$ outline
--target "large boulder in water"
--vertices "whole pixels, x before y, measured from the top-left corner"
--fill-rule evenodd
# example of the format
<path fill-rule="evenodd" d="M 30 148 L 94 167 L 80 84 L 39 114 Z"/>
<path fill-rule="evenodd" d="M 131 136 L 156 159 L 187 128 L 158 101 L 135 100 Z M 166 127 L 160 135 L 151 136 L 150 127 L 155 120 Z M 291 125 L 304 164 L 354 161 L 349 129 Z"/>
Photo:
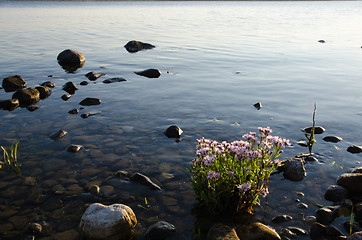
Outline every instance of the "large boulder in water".
<path fill-rule="evenodd" d="M 40 99 L 40 94 L 38 90 L 34 88 L 28 88 L 26 89 L 22 89 L 15 92 L 12 97 L 14 99 L 18 99 L 19 101 L 20 106 L 27 106 L 35 103 L 39 101 Z"/>
<path fill-rule="evenodd" d="M 132 209 L 126 205 L 120 204 L 115 204 L 108 206 L 98 203 L 94 203 L 87 208 L 82 217 L 80 223 L 80 228 L 81 232 L 85 235 L 86 239 L 91 240 L 127 240 L 131 239 L 132 231 L 137 224 L 137 220 L 135 215 Z"/>
<path fill-rule="evenodd" d="M 86 59 L 84 55 L 81 53 L 70 49 L 66 49 L 59 54 L 57 58 L 59 65 L 61 65 L 65 70 L 69 72 L 73 72 L 79 68 L 83 67 Z"/>
<path fill-rule="evenodd" d="M 130 41 L 124 46 L 128 52 L 133 53 L 143 50 L 145 50 L 155 48 L 155 46 L 148 43 L 144 43 L 140 41 L 137 41 L 133 40 L 131 41 Z"/>
<path fill-rule="evenodd" d="M 341 175 L 340 175 L 337 180 L 337 184 L 347 189 L 348 191 L 358 193 L 362 193 L 362 173 L 346 173 Z"/>
<path fill-rule="evenodd" d="M 2 109 L 11 111 L 15 109 L 19 106 L 19 100 L 17 99 L 10 99 L 8 100 L 4 100 L 0 101 L 0 108 L 2 108 Z"/>
<path fill-rule="evenodd" d="M 19 89 L 27 87 L 27 83 L 25 82 L 21 76 L 17 75 L 13 76 L 10 76 L 3 79 L 2 86 L 6 92 L 10 92 L 15 91 Z"/>
<path fill-rule="evenodd" d="M 299 181 L 303 180 L 306 175 L 306 173 L 303 161 L 301 158 L 291 158 L 287 159 L 282 162 L 283 166 L 281 168 L 284 172 L 283 176 L 287 179 L 290 180 L 295 181 Z"/>
<path fill-rule="evenodd" d="M 136 72 L 134 72 L 138 75 L 150 78 L 156 78 L 160 77 L 161 74 L 159 70 L 155 69 L 147 69 L 147 70 Z"/>

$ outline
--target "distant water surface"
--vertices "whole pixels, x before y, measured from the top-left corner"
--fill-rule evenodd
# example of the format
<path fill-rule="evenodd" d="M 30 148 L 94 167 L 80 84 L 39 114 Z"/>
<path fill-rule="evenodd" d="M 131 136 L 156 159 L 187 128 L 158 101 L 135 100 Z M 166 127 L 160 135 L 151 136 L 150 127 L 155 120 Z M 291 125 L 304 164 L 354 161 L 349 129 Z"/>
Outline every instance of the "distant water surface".
<path fill-rule="evenodd" d="M 0 224 L 5 230 L 0 235 L 2 239 L 21 239 L 23 229 L 28 222 L 39 222 L 48 228 L 43 238 L 70 233 L 77 238 L 79 219 L 89 203 L 98 201 L 108 204 L 119 202 L 128 204 L 133 208 L 139 221 L 136 230 L 139 240 L 148 226 L 162 219 L 176 225 L 176 239 L 191 239 L 198 219 L 191 214 L 194 198 L 190 182 L 190 176 L 186 169 L 195 155 L 195 139 L 203 136 L 217 140 L 233 141 L 250 131 L 256 131 L 258 126 L 271 126 L 274 134 L 290 139 L 293 145 L 285 150 L 283 157 L 289 157 L 309 151 L 295 143 L 305 138 L 300 129 L 311 125 L 313 104 L 317 103 L 316 123 L 326 128 L 326 132 L 317 138 L 314 150 L 321 162 L 306 164 L 307 176 L 301 183 L 282 180 L 282 174 L 272 176 L 266 212 L 261 208 L 257 210 L 255 218 L 280 230 L 286 226 L 273 224 L 270 219 L 279 214 L 288 214 L 294 217 L 292 225 L 308 229 L 301 216 L 313 215 L 319 204 L 329 204 L 322 196 L 329 185 L 334 184 L 337 176 L 359 165 L 361 158 L 345 151 L 350 144 L 362 145 L 360 124 L 362 120 L 362 35 L 360 24 L 362 20 L 362 1 L 323 2 L 92 2 L 0 1 L 0 78 L 20 74 L 32 88 L 46 81 L 53 81 L 56 86 L 51 96 L 39 102 L 40 109 L 30 112 L 24 108 L 0 112 L 0 145 L 7 147 L 19 140 L 19 157 L 23 174 L 27 179 L 0 174 Z M 133 183 L 120 183 L 106 178 L 121 169 L 144 173 L 165 189 L 156 193 Z M 56 62 L 57 54 L 68 48 L 82 52 L 86 57 L 85 65 L 72 74 L 64 71 Z M 138 40 L 156 45 L 154 49 L 130 54 L 123 47 L 129 40 Z M 102 100 L 101 105 L 86 107 L 77 115 L 68 114 L 69 110 L 80 107 L 78 102 L 87 97 L 96 97 Z M 180 143 L 165 137 L 162 131 L 174 123 L 184 130 Z M 70 80 L 80 89 L 66 102 L 60 98 L 64 93 L 61 86 Z M 107 74 L 86 86 L 78 85 L 89 71 L 103 72 Z M 91 184 L 99 184 L 106 197 L 101 199 L 86 197 Z M 160 69 L 161 78 L 149 79 L 133 73 L 150 68 Z M 68 136 L 54 142 L 47 136 L 61 129 L 68 131 Z M 343 136 L 343 141 L 337 144 L 324 142 L 322 138 L 328 135 Z M 69 153 L 64 150 L 70 143 L 86 146 L 78 153 Z M 128 82 L 102 84 L 104 79 L 123 76 Z M 297 209 L 296 198 L 309 205 L 308 209 Z M 0 90 L 0 100 L 10 99 L 13 94 Z M 146 210 L 136 206 L 143 203 L 146 196 L 151 207 Z M 85 119 L 80 117 L 81 112 L 98 114 Z M 263 106 L 259 111 L 252 106 L 259 101 Z M 304 192 L 305 198 L 298 196 L 296 192 Z"/>

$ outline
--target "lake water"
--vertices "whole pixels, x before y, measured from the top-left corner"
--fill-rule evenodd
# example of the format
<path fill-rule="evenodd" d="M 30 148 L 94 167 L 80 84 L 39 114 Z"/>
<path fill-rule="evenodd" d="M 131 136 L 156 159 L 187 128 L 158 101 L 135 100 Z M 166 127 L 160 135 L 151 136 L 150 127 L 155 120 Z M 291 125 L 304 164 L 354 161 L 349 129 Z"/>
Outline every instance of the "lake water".
<path fill-rule="evenodd" d="M 80 239 L 78 226 L 80 218 L 88 205 L 98 201 L 105 204 L 124 203 L 132 207 L 139 222 L 136 228 L 138 239 L 143 239 L 142 235 L 151 224 L 161 220 L 170 222 L 176 226 L 176 234 L 173 239 L 191 239 L 199 220 L 191 214 L 194 198 L 187 169 L 195 155 L 196 139 L 202 137 L 231 141 L 236 140 L 249 131 L 256 131 L 259 126 L 271 126 L 273 134 L 289 139 L 294 145 L 286 149 L 282 157 L 290 157 L 309 151 L 295 142 L 305 139 L 300 129 L 311 125 L 313 104 L 317 103 L 316 124 L 326 128 L 326 133 L 318 135 L 313 149 L 320 162 L 306 163 L 307 177 L 301 182 L 284 181 L 282 174 L 271 176 L 268 206 L 256 210 L 255 218 L 279 230 L 288 225 L 309 229 L 302 216 L 314 215 L 318 204 L 332 204 L 322 198 L 328 186 L 335 183 L 337 176 L 360 165 L 361 155 L 346 152 L 346 148 L 352 144 L 361 145 L 362 97 L 362 30 L 362 2 L 105 2 L 24 2 L 0 1 L 0 78 L 20 74 L 31 88 L 51 80 L 56 85 L 51 96 L 39 102 L 40 109 L 30 113 L 26 108 L 0 112 L 0 145 L 7 147 L 19 141 L 19 160 L 24 179 L 2 173 L 0 177 L 0 239 L 23 239 L 23 231 L 30 221 L 43 224 L 43 233 L 39 239 Z M 68 48 L 82 52 L 87 59 L 85 65 L 74 73 L 67 73 L 57 63 L 57 54 Z M 138 184 L 107 178 L 119 170 L 144 173 L 165 190 L 159 192 L 152 191 Z M 123 47 L 129 40 L 138 40 L 154 44 L 156 48 L 131 54 Z M 103 100 L 99 106 L 84 107 L 78 115 L 70 115 L 67 111 L 79 107 L 79 102 L 86 97 L 95 97 Z M 162 132 L 174 123 L 184 131 L 180 142 L 165 137 Z M 62 86 L 69 81 L 75 82 L 79 90 L 67 101 L 62 101 Z M 150 68 L 160 69 L 162 75 L 156 79 L 144 78 L 133 73 Z M 103 72 L 107 74 L 84 87 L 78 84 L 87 79 L 84 75 L 90 71 Z M 273 224 L 270 219 L 279 214 L 290 214 L 295 220 L 286 224 Z M 97 200 L 88 195 L 88 189 L 93 183 L 100 186 L 105 196 Z M 343 141 L 333 145 L 321 139 L 329 134 L 343 137 Z M 50 140 L 49 135 L 63 129 L 70 133 L 58 141 Z M 70 143 L 85 146 L 79 153 L 70 153 L 65 150 Z M 123 76 L 128 82 L 102 84 L 104 79 Z M 10 99 L 12 94 L 0 89 L 0 100 Z M 308 209 L 298 209 L 296 199 L 309 205 Z M 80 113 L 98 113 L 85 119 L 80 117 Z M 263 106 L 259 111 L 252 106 L 259 101 Z M 151 208 L 141 208 L 146 197 Z M 304 198 L 296 192 L 304 192 Z"/>

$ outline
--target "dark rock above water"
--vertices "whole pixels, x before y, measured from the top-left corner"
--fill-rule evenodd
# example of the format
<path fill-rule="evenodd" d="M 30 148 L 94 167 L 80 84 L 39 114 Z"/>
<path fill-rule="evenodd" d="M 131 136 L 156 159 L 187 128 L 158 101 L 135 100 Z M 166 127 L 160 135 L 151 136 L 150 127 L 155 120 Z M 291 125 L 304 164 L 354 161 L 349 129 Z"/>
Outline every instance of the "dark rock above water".
<path fill-rule="evenodd" d="M 128 52 L 133 53 L 143 50 L 145 50 L 155 48 L 155 46 L 148 43 L 144 43 L 140 41 L 137 41 L 133 40 L 131 41 L 130 41 L 124 46 Z"/>
<path fill-rule="evenodd" d="M 161 190 L 162 188 L 150 180 L 150 178 L 142 174 L 137 172 L 138 173 L 134 173 L 130 178 L 131 181 L 139 183 L 149 187 L 150 188 L 154 190 Z"/>
<path fill-rule="evenodd" d="M 238 240 L 240 239 L 237 234 L 234 228 L 231 227 L 227 225 L 225 225 L 221 223 L 215 223 L 209 230 L 207 236 L 207 240 Z"/>
<path fill-rule="evenodd" d="M 341 175 L 340 175 L 337 180 L 337 184 L 345 188 L 349 191 L 351 192 L 362 193 L 362 173 L 346 173 Z"/>
<path fill-rule="evenodd" d="M 97 98 L 86 98 L 82 100 L 79 104 L 83 106 L 87 106 L 98 105 L 101 103 L 101 100 Z"/>
<path fill-rule="evenodd" d="M 78 91 L 78 89 L 73 82 L 67 82 L 65 85 L 64 83 L 63 90 L 69 93 L 70 94 L 74 94 L 77 89 Z"/>
<path fill-rule="evenodd" d="M 117 77 L 119 78 L 110 78 L 103 81 L 103 83 L 107 84 L 111 83 L 120 82 L 128 81 L 127 80 L 121 77 Z"/>
<path fill-rule="evenodd" d="M 336 202 L 342 201 L 347 195 L 348 194 L 348 190 L 345 188 L 341 186 L 337 185 L 330 185 L 326 191 L 324 196 L 326 200 Z"/>
<path fill-rule="evenodd" d="M 61 65 L 65 70 L 69 72 L 73 72 L 79 68 L 83 67 L 84 64 L 86 59 L 85 60 L 85 56 L 81 53 L 70 49 L 67 49 L 60 53 L 57 58 L 59 65 Z"/>
<path fill-rule="evenodd" d="M 325 132 L 325 128 L 324 128 L 320 126 L 315 126 L 315 132 L 313 133 L 318 134 L 323 134 L 321 133 Z M 310 134 L 313 127 L 309 127 L 302 129 L 302 131 L 303 131 Z"/>
<path fill-rule="evenodd" d="M 276 223 L 280 223 L 290 221 L 293 219 L 291 216 L 287 215 L 281 215 L 274 217 L 272 220 L 272 222 Z"/>
<path fill-rule="evenodd" d="M 100 77 L 105 75 L 105 73 L 87 72 L 89 73 L 85 74 L 85 75 L 89 80 L 94 81 L 98 79 Z"/>
<path fill-rule="evenodd" d="M 55 84 L 54 83 L 50 81 L 47 81 L 43 83 L 42 82 L 41 86 L 49 87 L 50 88 L 54 88 L 55 86 Z"/>
<path fill-rule="evenodd" d="M 79 152 L 82 147 L 83 146 L 79 145 L 72 144 L 68 146 L 66 150 L 69 152 L 70 152 L 74 153 Z"/>
<path fill-rule="evenodd" d="M 61 131 L 58 131 L 49 136 L 51 139 L 56 140 L 57 140 L 65 136 L 68 132 L 64 130 L 59 130 Z"/>
<path fill-rule="evenodd" d="M 44 99 L 50 96 L 52 92 L 51 88 L 44 86 L 36 86 L 38 87 L 34 88 L 38 90 L 40 95 L 40 99 Z"/>
<path fill-rule="evenodd" d="M 257 110 L 260 110 L 262 108 L 262 104 L 259 102 L 258 102 L 253 105 Z"/>
<path fill-rule="evenodd" d="M 347 149 L 348 152 L 353 153 L 358 153 L 362 152 L 362 148 L 361 146 L 353 145 L 351 147 L 350 145 Z"/>
<path fill-rule="evenodd" d="M 258 222 L 257 222 L 246 225 L 241 225 L 236 228 L 237 235 L 242 239 L 253 240 L 258 240 L 262 239 L 269 240 L 280 240 L 281 238 L 277 232 L 275 230 L 268 226 Z"/>
<path fill-rule="evenodd" d="M 65 94 L 61 96 L 62 100 L 66 101 L 70 99 L 71 97 L 71 95 L 69 94 Z"/>
<path fill-rule="evenodd" d="M 322 139 L 327 142 L 331 142 L 336 143 L 343 140 L 343 138 L 336 136 L 327 136 Z"/>
<path fill-rule="evenodd" d="M 0 108 L 4 109 L 5 110 L 9 110 L 11 111 L 15 109 L 19 106 L 19 100 L 17 99 L 8 99 L 10 100 L 6 100 L 0 101 Z"/>
<path fill-rule="evenodd" d="M 77 109 L 73 109 L 67 112 L 70 114 L 78 114 L 79 112 L 79 110 Z"/>
<path fill-rule="evenodd" d="M 147 240 L 160 240 L 167 239 L 174 231 L 175 233 L 175 226 L 169 223 L 164 221 L 160 221 L 150 226 L 147 230 L 144 238 Z"/>
<path fill-rule="evenodd" d="M 149 69 L 142 71 L 138 72 L 134 72 L 138 75 L 150 78 L 156 78 L 160 77 L 161 74 L 159 70 L 155 69 Z"/>
<path fill-rule="evenodd" d="M 178 126 L 174 125 L 173 125 L 169 127 L 163 132 L 168 138 L 180 138 L 180 137 L 183 132 Z"/>
<path fill-rule="evenodd" d="M 26 107 L 27 110 L 31 112 L 32 112 L 40 108 L 40 106 L 33 104 L 34 105 L 30 105 Z"/>
<path fill-rule="evenodd" d="M 2 86 L 6 92 L 16 91 L 16 90 L 27 87 L 27 83 L 25 82 L 21 76 L 17 75 L 13 76 L 10 76 L 3 79 Z"/>
<path fill-rule="evenodd" d="M 299 181 L 303 179 L 306 175 L 306 173 L 303 161 L 301 158 L 291 158 L 287 159 L 282 162 L 283 166 L 281 168 L 284 172 L 284 174 L 283 174 L 286 179 L 294 181 Z"/>
<path fill-rule="evenodd" d="M 18 99 L 19 101 L 20 106 L 27 106 L 35 103 L 39 101 L 40 99 L 40 95 L 39 91 L 34 88 L 28 88 L 26 89 L 22 89 L 15 92 L 12 97 L 14 99 Z"/>

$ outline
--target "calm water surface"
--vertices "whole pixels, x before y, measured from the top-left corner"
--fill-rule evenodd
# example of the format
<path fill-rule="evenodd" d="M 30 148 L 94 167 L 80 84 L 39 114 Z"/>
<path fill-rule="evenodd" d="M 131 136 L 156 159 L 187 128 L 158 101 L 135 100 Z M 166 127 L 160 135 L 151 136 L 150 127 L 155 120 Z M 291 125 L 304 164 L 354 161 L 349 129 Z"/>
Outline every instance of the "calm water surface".
<path fill-rule="evenodd" d="M 24 179 L 3 173 L 0 177 L 0 230 L 2 239 L 22 239 L 28 222 L 42 223 L 44 230 L 40 239 L 80 239 L 78 225 L 83 212 L 90 203 L 101 202 L 105 204 L 124 203 L 132 207 L 139 221 L 136 230 L 139 240 L 148 226 L 162 219 L 176 225 L 177 232 L 173 239 L 191 239 L 199 220 L 191 214 L 194 197 L 186 168 L 194 157 L 195 139 L 203 136 L 221 141 L 233 141 L 250 131 L 256 131 L 258 126 L 270 126 L 275 134 L 291 140 L 294 144 L 285 151 L 283 157 L 291 157 L 308 150 L 294 143 L 305 138 L 300 129 L 311 125 L 313 104 L 317 103 L 316 123 L 326 128 L 326 132 L 318 137 L 314 150 L 321 162 L 306 164 L 307 176 L 301 183 L 284 180 L 282 174 L 272 176 L 266 212 L 261 208 L 257 209 L 255 218 L 279 230 L 288 225 L 310 229 L 303 221 L 303 216 L 313 215 L 319 204 L 331 204 L 322 198 L 328 185 L 334 184 L 337 176 L 359 165 L 361 157 L 347 152 L 346 148 L 351 144 L 361 145 L 362 95 L 362 34 L 360 30 L 362 2 L 20 2 L 0 1 L 0 8 L 0 78 L 20 74 L 32 88 L 46 81 L 53 81 L 56 86 L 51 96 L 39 102 L 40 109 L 30 112 L 24 108 L 0 112 L 0 145 L 9 146 L 19 141 L 19 158 Z M 137 184 L 107 178 L 115 172 L 122 170 L 144 173 L 163 188 L 163 192 L 153 192 Z M 82 52 L 87 58 L 85 66 L 72 74 L 66 72 L 57 64 L 56 57 L 62 51 L 69 48 Z M 86 97 L 96 97 L 102 99 L 102 105 L 81 108 L 80 113 L 98 113 L 86 119 L 68 114 L 69 110 L 80 107 L 79 102 Z M 156 45 L 155 49 L 129 54 L 123 46 L 130 40 L 139 40 Z M 173 123 L 184 130 L 181 143 L 165 137 L 162 132 Z M 66 102 L 59 98 L 65 93 L 61 86 L 70 80 L 78 85 L 79 90 Z M 133 72 L 157 67 L 162 73 L 160 78 L 150 79 L 139 76 Z M 84 75 L 90 71 L 105 72 L 105 76 L 86 86 L 79 86 L 80 82 L 87 80 Z M 276 225 L 270 220 L 278 214 L 289 214 L 295 219 L 286 225 Z M 88 194 L 88 188 L 93 184 L 100 184 L 104 197 L 96 199 Z M 48 136 L 62 128 L 70 133 L 62 139 L 55 142 Z M 343 137 L 343 141 L 337 144 L 326 143 L 321 139 L 328 134 Z M 79 144 L 85 146 L 79 153 L 68 153 L 65 149 L 70 144 Z M 122 76 L 127 82 L 103 84 L 103 79 Z M 0 100 L 11 98 L 12 93 L 0 90 Z M 296 198 L 310 207 L 302 210 L 297 208 Z M 136 205 L 144 204 L 145 196 L 151 207 L 146 210 Z M 260 101 L 264 107 L 258 111 L 252 105 Z M 298 196 L 296 192 L 303 192 L 305 197 Z"/>

